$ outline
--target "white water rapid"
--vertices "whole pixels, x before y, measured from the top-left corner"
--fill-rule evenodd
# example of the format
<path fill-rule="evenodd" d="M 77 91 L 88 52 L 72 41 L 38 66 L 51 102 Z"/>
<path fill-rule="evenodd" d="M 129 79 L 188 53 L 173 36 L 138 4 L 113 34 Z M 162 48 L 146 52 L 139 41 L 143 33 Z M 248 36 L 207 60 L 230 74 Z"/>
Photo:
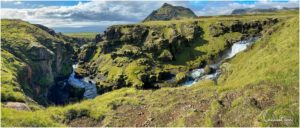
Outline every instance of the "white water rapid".
<path fill-rule="evenodd" d="M 224 55 L 219 58 L 215 63 L 208 66 L 214 70 L 215 70 L 213 73 L 209 74 L 205 74 L 204 68 L 195 69 L 191 71 L 188 75 L 191 78 L 182 84 L 184 86 L 191 86 L 196 83 L 200 80 L 207 79 L 216 80 L 219 76 L 221 73 L 219 67 L 222 63 L 224 60 L 229 59 L 233 57 L 237 54 L 245 50 L 255 42 L 260 37 L 254 37 L 234 43 L 230 49 L 226 50 Z"/>
<path fill-rule="evenodd" d="M 76 69 L 78 65 L 77 64 L 73 64 L 75 65 L 72 65 L 73 69 L 73 71 L 68 80 L 68 83 L 72 86 L 76 88 L 84 88 L 85 90 L 84 94 L 84 98 L 91 99 L 96 97 L 97 95 L 97 89 L 94 81 L 86 77 L 81 79 L 75 78 L 75 69 Z"/>

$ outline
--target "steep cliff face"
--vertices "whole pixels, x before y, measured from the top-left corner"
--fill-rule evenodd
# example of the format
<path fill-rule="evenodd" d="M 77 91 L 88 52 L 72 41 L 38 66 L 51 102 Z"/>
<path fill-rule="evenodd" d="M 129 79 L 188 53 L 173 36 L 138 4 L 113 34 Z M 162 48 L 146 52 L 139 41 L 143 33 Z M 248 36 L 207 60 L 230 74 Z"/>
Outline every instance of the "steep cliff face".
<path fill-rule="evenodd" d="M 233 43 L 246 38 L 259 35 L 266 27 L 271 26 L 277 23 L 279 19 L 265 18 L 254 20 L 242 20 L 238 19 L 228 20 L 222 20 L 217 21 L 213 19 L 209 19 L 205 21 L 199 20 L 183 20 L 176 22 L 162 22 L 156 21 L 143 23 L 135 25 L 118 25 L 109 27 L 104 33 L 96 36 L 98 43 L 89 45 L 82 48 L 79 54 L 79 66 L 76 71 L 76 76 L 81 77 L 89 77 L 95 80 L 100 93 L 123 87 L 133 86 L 137 88 L 158 88 L 168 86 L 176 86 L 186 78 L 185 73 L 193 68 L 203 67 L 219 57 L 226 48 L 230 47 Z"/>
<path fill-rule="evenodd" d="M 2 49 L 6 50 L 16 57 L 23 63 L 26 65 L 28 74 L 27 79 L 23 79 L 23 81 L 18 81 L 21 83 L 25 83 L 30 85 L 31 91 L 33 98 L 40 102 L 44 104 L 46 103 L 46 99 L 47 91 L 49 87 L 55 84 L 55 78 L 66 77 L 72 72 L 72 62 L 70 59 L 73 53 L 72 45 L 66 42 L 58 36 L 56 34 L 53 30 L 41 25 L 33 25 L 27 22 L 19 20 L 2 20 L 1 27 L 2 33 L 1 34 Z"/>

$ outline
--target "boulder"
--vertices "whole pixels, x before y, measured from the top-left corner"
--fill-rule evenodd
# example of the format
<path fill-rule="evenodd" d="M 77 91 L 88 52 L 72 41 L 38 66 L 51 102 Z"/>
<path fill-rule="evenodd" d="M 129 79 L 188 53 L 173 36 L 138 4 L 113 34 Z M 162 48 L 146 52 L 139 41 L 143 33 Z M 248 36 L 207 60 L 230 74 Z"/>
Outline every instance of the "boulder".
<path fill-rule="evenodd" d="M 4 102 L 4 107 L 11 108 L 18 110 L 23 110 L 30 111 L 30 109 L 28 105 L 24 103 L 18 102 L 6 102 L 5 104 Z"/>

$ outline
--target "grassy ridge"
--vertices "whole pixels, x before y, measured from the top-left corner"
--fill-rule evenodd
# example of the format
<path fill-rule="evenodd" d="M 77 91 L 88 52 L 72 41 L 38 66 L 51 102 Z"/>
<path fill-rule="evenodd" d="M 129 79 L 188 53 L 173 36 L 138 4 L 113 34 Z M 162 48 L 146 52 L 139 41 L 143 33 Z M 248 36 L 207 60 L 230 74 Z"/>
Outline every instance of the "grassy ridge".
<path fill-rule="evenodd" d="M 8 52 L 4 50 L 1 50 L 1 58 L 2 56 L 1 65 L 1 101 L 14 101 L 25 102 L 26 98 L 26 96 L 23 91 L 21 85 L 18 83 L 17 78 L 18 75 L 22 75 L 22 74 L 18 74 L 19 71 L 23 71 L 27 72 L 26 65 L 18 59 Z M 24 88 L 28 88 L 28 84 L 27 87 L 25 86 L 26 84 L 23 84 Z M 23 74 L 25 75 L 27 75 L 28 74 Z"/>
<path fill-rule="evenodd" d="M 255 116 L 259 115 L 259 120 L 277 119 L 281 118 L 292 119 L 295 127 L 299 122 L 298 108 L 299 104 L 298 100 L 299 94 L 298 89 L 299 91 L 299 66 L 299 45 L 298 41 L 299 39 L 298 35 L 299 29 L 298 18 L 294 17 L 285 22 L 271 28 L 265 33 L 263 38 L 256 43 L 252 48 L 245 52 L 238 55 L 232 60 L 224 66 L 224 72 L 219 81 L 224 87 L 217 90 L 220 92 L 234 90 L 241 90 L 245 87 L 245 91 L 244 93 L 255 99 L 254 102 L 257 102 L 261 108 L 268 106 L 270 106 L 262 111 L 253 112 L 248 106 L 244 105 L 242 101 L 247 99 L 243 98 L 239 98 L 234 101 L 237 105 L 236 107 L 231 107 L 231 112 L 224 114 L 229 117 L 241 111 L 251 111 L 248 115 Z M 263 126 L 276 126 L 276 123 L 269 121 L 271 122 L 256 122 Z M 281 121 L 278 126 L 285 126 L 285 124 Z M 240 117 L 239 120 L 246 120 L 247 118 Z M 229 118 L 225 118 L 227 122 L 231 122 Z M 292 122 L 285 122 L 287 124 L 292 124 Z M 253 90 L 252 87 L 257 88 Z M 273 33 L 270 36 L 269 33 Z M 238 122 L 232 122 L 233 124 Z"/>

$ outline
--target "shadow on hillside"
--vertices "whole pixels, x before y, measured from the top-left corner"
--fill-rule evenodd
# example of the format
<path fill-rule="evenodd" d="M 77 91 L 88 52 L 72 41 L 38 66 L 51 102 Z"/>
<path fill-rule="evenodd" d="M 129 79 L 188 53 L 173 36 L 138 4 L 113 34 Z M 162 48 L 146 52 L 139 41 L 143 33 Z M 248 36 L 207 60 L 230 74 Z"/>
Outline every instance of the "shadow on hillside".
<path fill-rule="evenodd" d="M 197 38 L 190 42 L 190 46 L 187 46 L 182 49 L 175 57 L 175 59 L 171 64 L 179 66 L 186 66 L 188 61 L 196 60 L 198 57 L 203 55 L 206 54 L 206 53 L 196 49 L 198 47 L 200 47 L 208 43 L 208 41 L 203 39 L 204 32 L 202 28 L 200 26 L 200 31 L 198 36 L 197 37 Z"/>

